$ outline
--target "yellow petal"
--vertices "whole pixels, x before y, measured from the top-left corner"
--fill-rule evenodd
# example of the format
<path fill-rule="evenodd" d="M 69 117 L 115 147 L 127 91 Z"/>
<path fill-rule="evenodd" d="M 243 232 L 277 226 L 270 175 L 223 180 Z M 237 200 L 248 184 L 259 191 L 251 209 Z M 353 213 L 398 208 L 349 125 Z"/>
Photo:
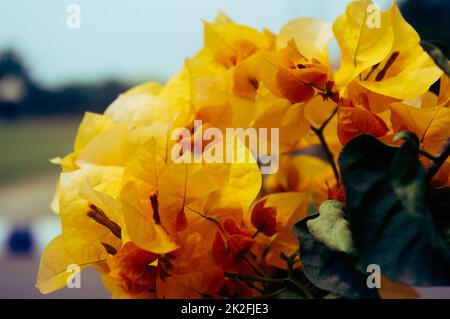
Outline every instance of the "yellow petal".
<path fill-rule="evenodd" d="M 219 190 L 226 181 L 226 175 L 229 171 L 228 166 L 223 164 L 189 163 L 190 164 L 182 163 L 177 164 L 175 163 L 168 167 L 159 180 L 159 189 L 158 198 L 160 211 L 165 213 L 160 214 L 162 224 L 172 237 L 175 233 L 176 221 L 179 212 L 183 210 L 199 200 L 206 200 L 209 194 Z"/>
<path fill-rule="evenodd" d="M 272 194 L 260 200 L 266 200 L 264 207 L 274 207 L 277 212 L 277 220 L 280 224 L 280 229 L 278 233 L 270 238 L 260 235 L 256 237 L 258 248 L 262 251 L 266 250 L 266 264 L 281 268 L 286 268 L 288 264 L 279 256 L 282 252 L 289 256 L 298 250 L 298 243 L 297 239 L 293 233 L 292 228 L 294 224 L 306 216 L 309 197 L 307 193 L 300 193 L 288 192 L 286 193 L 282 193 Z M 246 217 L 250 225 L 250 215 L 251 211 L 250 210 Z"/>
<path fill-rule="evenodd" d="M 440 87 L 440 91 L 438 100 L 437 105 L 442 106 L 446 106 L 448 107 L 450 99 L 450 77 L 444 74 L 441 78 Z"/>
<path fill-rule="evenodd" d="M 61 222 L 63 232 L 79 229 L 87 231 L 94 235 L 103 242 L 116 247 L 120 242 L 107 228 L 99 224 L 86 215 L 90 210 L 89 205 L 93 204 L 103 210 L 108 218 L 119 224 L 120 220 L 113 208 L 112 201 L 118 197 L 121 186 L 121 180 L 123 169 L 116 167 L 104 167 L 92 165 L 87 165 L 80 169 L 73 172 L 61 174 L 59 185 L 59 205 Z"/>
<path fill-rule="evenodd" d="M 412 99 L 426 92 L 434 82 L 436 82 L 442 74 L 442 71 L 435 65 L 433 61 L 426 52 L 422 51 L 419 55 L 397 74 L 381 81 L 361 81 L 360 84 L 370 90 L 377 93 L 395 98 L 404 100 L 408 99 Z"/>
<path fill-rule="evenodd" d="M 153 140 L 157 141 L 158 147 L 158 154 L 164 154 L 166 148 L 170 143 L 170 124 L 166 124 L 138 127 L 131 130 L 122 124 L 113 127 L 103 132 L 91 140 L 83 149 L 80 153 L 77 158 L 76 164 L 80 167 L 84 165 L 91 164 L 106 166 L 120 166 L 125 167 L 130 159 L 139 147 L 145 145 Z"/>
<path fill-rule="evenodd" d="M 116 124 L 123 124 L 131 128 L 149 125 L 155 125 L 178 121 L 177 125 L 185 126 L 188 121 L 190 108 L 189 109 L 188 99 L 190 92 L 188 77 L 186 70 L 182 69 L 179 73 L 174 76 L 166 85 L 162 86 L 160 84 L 152 82 L 146 83 L 133 88 L 122 94 L 106 109 L 105 115 L 111 118 Z"/>
<path fill-rule="evenodd" d="M 433 83 L 437 81 L 442 74 L 442 72 L 435 64 L 432 59 L 422 48 L 420 44 L 420 38 L 418 34 L 414 29 L 403 17 L 396 3 L 385 13 L 391 13 L 391 25 L 394 33 L 394 42 L 389 56 L 394 52 L 398 52 L 399 54 L 394 63 L 389 67 L 383 80 L 379 81 L 360 81 L 361 85 L 374 92 L 397 99 L 412 99 L 421 95 L 427 91 Z M 376 69 L 377 73 L 384 66 L 383 63 Z"/>
<path fill-rule="evenodd" d="M 123 94 L 126 95 L 130 95 L 147 94 L 158 95 L 162 90 L 164 86 L 157 82 L 147 82 L 138 85 L 130 89 Z"/>
<path fill-rule="evenodd" d="M 132 241 L 142 249 L 158 254 L 162 254 L 170 252 L 174 250 L 178 247 L 174 242 L 170 240 L 168 233 L 159 225 L 155 221 L 153 218 L 153 212 L 150 203 L 150 199 L 144 202 L 139 198 L 139 194 L 135 185 L 131 182 L 124 186 L 120 197 L 123 217 L 123 242 Z"/>
<path fill-rule="evenodd" d="M 305 103 L 298 103 L 293 105 L 287 100 L 276 96 L 262 83 L 261 83 L 256 96 L 255 114 L 254 119 L 251 124 L 252 127 L 257 128 L 267 128 L 269 132 L 273 128 L 279 128 L 279 150 L 281 154 L 292 150 L 297 142 L 309 132 L 310 124 L 306 119 L 304 115 Z"/>
<path fill-rule="evenodd" d="M 79 154 L 89 142 L 93 140 L 97 136 L 103 132 L 113 127 L 113 123 L 110 118 L 97 114 L 89 112 L 86 112 L 82 121 L 79 126 L 74 146 L 74 151 L 62 159 L 58 158 L 51 160 L 51 162 L 57 164 L 61 165 L 63 172 L 69 172 L 78 169 L 78 165 L 76 163 Z"/>
<path fill-rule="evenodd" d="M 97 265 L 106 261 L 105 251 L 96 237 L 87 231 L 77 230 L 65 232 L 52 240 L 45 249 L 41 258 L 36 286 L 42 294 L 47 294 L 64 287 L 72 277 L 74 275 L 67 266 L 75 265 L 83 269 L 87 267 Z"/>
<path fill-rule="evenodd" d="M 399 103 L 395 103 L 390 107 L 391 111 L 391 119 L 395 133 L 405 130 L 409 130 L 417 134 L 425 150 L 432 153 L 437 153 L 446 139 L 447 139 L 450 125 L 450 109 L 444 107 L 424 108 L 418 108 Z"/>
<path fill-rule="evenodd" d="M 225 142 L 235 141 L 227 145 L 224 154 L 242 154 L 247 160 L 244 162 L 238 162 L 223 164 L 217 164 L 217 169 L 223 172 L 223 179 L 216 179 L 220 184 L 218 191 L 215 194 L 214 199 L 209 201 L 208 209 L 212 210 L 221 208 L 230 210 L 247 211 L 253 201 L 259 192 L 261 187 L 262 179 L 260 171 L 255 159 L 245 143 L 233 135 L 225 135 Z M 218 143 L 223 144 L 224 142 Z M 210 168 L 216 170 L 212 167 Z"/>
<path fill-rule="evenodd" d="M 277 47 L 282 48 L 286 47 L 291 39 L 294 39 L 297 47 L 301 54 L 309 60 L 314 58 L 318 60 L 323 64 L 328 65 L 328 55 L 327 50 L 329 41 L 334 37 L 332 30 L 332 26 L 329 22 L 317 19 L 309 18 L 300 18 L 292 21 L 283 26 L 278 35 L 277 40 Z"/>
<path fill-rule="evenodd" d="M 96 136 L 113 126 L 112 121 L 107 117 L 93 113 L 87 112 L 84 117 L 80 125 L 75 142 L 75 152 L 78 153 Z"/>
<path fill-rule="evenodd" d="M 155 139 L 151 139 L 149 142 L 137 148 L 125 167 L 122 183 L 124 185 L 132 181 L 136 186 L 142 200 L 148 200 L 148 195 L 157 192 L 159 178 L 162 174 L 165 168 L 165 162 L 166 150 L 161 148 L 158 144 Z"/>
<path fill-rule="evenodd" d="M 275 175 L 270 176 L 265 182 L 265 186 L 273 191 L 286 191 L 301 192 L 310 194 L 311 198 L 314 198 L 316 203 L 320 203 L 327 199 L 328 190 L 328 186 L 331 187 L 336 184 L 331 166 L 326 162 L 321 159 L 307 155 L 298 155 L 293 157 L 287 156 L 281 157 L 281 163 L 279 172 Z"/>
<path fill-rule="evenodd" d="M 205 50 L 210 51 L 216 58 L 218 53 L 222 56 L 237 55 L 237 59 L 242 58 L 244 59 L 250 55 L 239 56 L 239 53 L 244 53 L 238 51 L 244 48 L 240 45 L 251 44 L 260 49 L 268 49 L 273 46 L 273 38 L 266 33 L 262 33 L 250 27 L 229 22 L 222 19 L 218 22 L 214 23 L 204 22 L 204 46 Z"/>
<path fill-rule="evenodd" d="M 336 83 L 338 87 L 343 87 L 358 76 L 364 70 L 380 62 L 386 58 L 390 52 L 393 44 L 392 12 L 389 11 L 381 13 L 380 29 L 376 27 L 370 28 L 367 22 L 368 18 L 367 7 L 373 4 L 371 0 L 358 0 L 350 2 L 344 14 L 337 18 L 333 26 L 333 30 L 340 47 L 342 60 L 340 68 L 335 75 Z"/>
<path fill-rule="evenodd" d="M 192 92 L 192 102 L 196 115 L 196 119 L 201 119 L 206 123 L 223 130 L 228 127 L 247 127 L 252 118 L 254 111 L 254 105 L 253 101 L 235 94 L 234 89 L 234 71 L 233 69 L 219 75 L 213 74 L 204 74 L 203 65 L 194 60 L 188 60 L 186 63 L 191 78 Z"/>
<path fill-rule="evenodd" d="M 306 102 L 304 113 L 306 118 L 310 124 L 317 128 L 319 127 L 330 117 L 337 106 L 336 103 L 331 100 L 324 100 L 319 94 L 310 100 L 311 101 Z"/>

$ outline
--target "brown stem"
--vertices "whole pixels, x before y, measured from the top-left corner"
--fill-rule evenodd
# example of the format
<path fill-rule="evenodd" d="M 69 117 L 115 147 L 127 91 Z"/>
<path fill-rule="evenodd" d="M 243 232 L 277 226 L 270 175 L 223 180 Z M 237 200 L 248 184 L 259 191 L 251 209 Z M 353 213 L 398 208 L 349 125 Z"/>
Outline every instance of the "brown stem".
<path fill-rule="evenodd" d="M 256 266 L 252 264 L 245 254 L 242 254 L 242 257 L 243 259 L 258 276 L 264 276 L 264 275 Z"/>
<path fill-rule="evenodd" d="M 437 158 L 437 156 L 435 156 L 422 149 L 419 148 L 418 150 L 419 154 L 420 154 L 429 159 L 433 161 L 435 161 Z"/>
<path fill-rule="evenodd" d="M 225 277 L 238 279 L 242 280 L 259 281 L 259 282 L 274 283 L 280 284 L 284 283 L 284 279 L 275 278 L 271 278 L 259 276 L 253 276 L 249 275 L 232 273 L 228 272 L 224 272 Z"/>
<path fill-rule="evenodd" d="M 261 228 L 263 227 L 258 228 L 255 232 L 255 234 L 254 232 L 251 238 L 255 239 L 254 238 L 261 232 Z"/>
<path fill-rule="evenodd" d="M 444 143 L 442 146 L 438 156 L 431 162 L 427 169 L 426 173 L 427 181 L 431 181 L 431 180 L 439 170 L 440 168 L 444 163 L 450 155 L 450 136 Z"/>
<path fill-rule="evenodd" d="M 265 291 L 262 289 L 258 287 L 251 282 L 247 281 L 249 282 L 245 282 L 247 286 L 253 289 L 258 291 L 259 292 L 263 295 L 265 294 Z"/>
<path fill-rule="evenodd" d="M 287 288 L 285 287 L 282 288 L 273 292 L 258 296 L 250 297 L 245 297 L 241 299 L 261 299 L 274 297 L 287 290 Z"/>
<path fill-rule="evenodd" d="M 337 184 L 338 187 L 340 183 L 339 173 L 336 164 L 334 160 L 334 157 L 325 139 L 324 134 L 324 130 L 327 125 L 336 114 L 338 110 L 337 106 L 333 111 L 331 115 L 326 119 L 322 125 L 318 128 L 311 126 L 312 131 L 316 134 L 319 139 L 321 145 L 324 150 L 328 160 L 332 167 L 332 168 Z"/>
<path fill-rule="evenodd" d="M 209 221 L 217 225 L 218 226 L 221 231 L 222 229 L 220 222 L 214 218 L 210 216 L 208 216 L 188 206 L 184 206 L 196 214 Z"/>

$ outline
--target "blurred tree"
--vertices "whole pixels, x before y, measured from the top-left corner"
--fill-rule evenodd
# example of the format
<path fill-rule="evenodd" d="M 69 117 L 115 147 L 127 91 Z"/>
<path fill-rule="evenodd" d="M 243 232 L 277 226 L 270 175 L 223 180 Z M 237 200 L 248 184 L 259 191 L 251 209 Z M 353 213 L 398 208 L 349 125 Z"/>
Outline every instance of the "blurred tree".
<path fill-rule="evenodd" d="M 14 51 L 9 50 L 0 54 L 0 116 L 9 119 L 16 117 L 21 113 L 25 113 L 31 102 L 30 99 L 37 87 L 31 81 L 27 71 L 18 55 Z"/>
<path fill-rule="evenodd" d="M 32 80 L 21 59 L 15 52 L 8 50 L 0 54 L 0 118 L 11 120 L 19 116 L 30 115 L 73 114 L 80 114 L 89 111 L 101 113 L 119 94 L 131 86 L 131 84 L 114 80 L 108 80 L 92 84 L 75 83 L 53 88 L 44 88 Z"/>

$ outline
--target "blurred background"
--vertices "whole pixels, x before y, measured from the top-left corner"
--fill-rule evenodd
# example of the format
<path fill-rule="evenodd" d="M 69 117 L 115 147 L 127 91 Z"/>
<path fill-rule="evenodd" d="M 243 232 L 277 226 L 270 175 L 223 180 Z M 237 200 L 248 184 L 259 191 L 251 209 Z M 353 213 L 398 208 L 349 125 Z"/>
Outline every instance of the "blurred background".
<path fill-rule="evenodd" d="M 103 112 L 119 93 L 140 82 L 153 80 L 164 82 L 179 70 L 185 57 L 193 55 L 203 45 L 202 20 L 213 20 L 218 11 L 223 11 L 237 22 L 261 29 L 265 26 L 276 33 L 290 19 L 307 16 L 332 20 L 345 11 L 347 0 L 193 0 L 189 1 L 177 0 L 152 1 L 138 0 L 125 1 L 89 0 L 68 1 L 62 0 L 21 0 L 7 1 L 0 1 L 0 298 L 108 298 L 94 269 L 82 272 L 81 289 L 65 289 L 48 296 L 41 296 L 34 287 L 41 251 L 50 240 L 60 232 L 59 219 L 48 209 L 58 175 L 58 168 L 48 162 L 51 157 L 63 156 L 71 151 L 78 124 L 85 111 Z M 450 0 L 411 0 L 399 2 L 406 19 L 417 29 L 424 39 L 450 43 Z M 71 4 L 77 4 L 80 9 L 80 28 L 71 28 L 66 24 Z M 383 8 L 390 6 L 391 0 L 374 1 Z M 330 45 L 334 60 L 338 61 L 337 45 Z"/>

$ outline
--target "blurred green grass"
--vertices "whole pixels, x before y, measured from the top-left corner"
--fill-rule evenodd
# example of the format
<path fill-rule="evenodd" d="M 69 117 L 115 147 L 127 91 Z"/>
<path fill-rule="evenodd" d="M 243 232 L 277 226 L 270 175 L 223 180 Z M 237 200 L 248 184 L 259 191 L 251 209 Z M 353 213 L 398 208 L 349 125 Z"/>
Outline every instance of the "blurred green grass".
<path fill-rule="evenodd" d="M 42 175 L 55 174 L 59 171 L 59 166 L 49 163 L 49 159 L 59 156 L 63 156 L 67 154 L 72 150 L 77 128 L 80 121 L 80 117 L 68 118 L 61 118 L 53 117 L 51 118 L 40 118 L 26 119 L 9 122 L 0 122 L 0 183 L 10 182 L 19 179 L 38 176 Z"/>

